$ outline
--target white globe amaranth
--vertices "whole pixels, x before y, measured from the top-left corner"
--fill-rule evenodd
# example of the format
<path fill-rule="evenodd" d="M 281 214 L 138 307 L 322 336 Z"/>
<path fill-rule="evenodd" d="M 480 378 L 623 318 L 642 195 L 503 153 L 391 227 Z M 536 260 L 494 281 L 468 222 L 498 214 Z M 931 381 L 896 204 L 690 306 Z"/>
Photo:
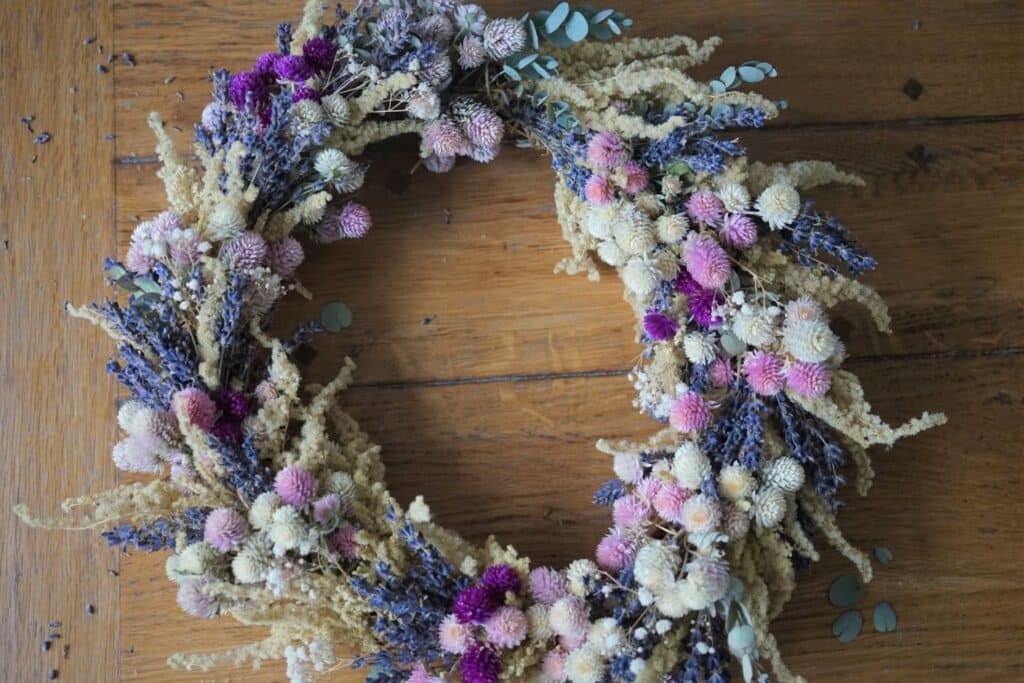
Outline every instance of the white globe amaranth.
<path fill-rule="evenodd" d="M 784 456 L 766 463 L 761 477 L 766 484 L 788 493 L 795 493 L 803 486 L 805 479 L 805 472 L 803 467 L 794 457 Z"/>
<path fill-rule="evenodd" d="M 734 463 L 722 468 L 718 476 L 718 487 L 720 495 L 726 499 L 734 502 L 746 499 L 752 495 L 756 486 L 755 478 L 749 470 L 741 465 Z"/>
<path fill-rule="evenodd" d="M 617 243 L 613 241 L 607 240 L 599 243 L 596 250 L 599 258 L 605 263 L 614 267 L 621 267 L 629 260 L 629 254 L 619 247 Z"/>
<path fill-rule="evenodd" d="M 785 517 L 787 503 L 784 492 L 774 487 L 768 486 L 756 492 L 753 499 L 753 510 L 757 524 L 762 528 L 769 529 L 778 525 Z"/>
<path fill-rule="evenodd" d="M 758 213 L 773 230 L 778 230 L 792 223 L 798 215 L 800 210 L 800 199 L 798 191 L 788 184 L 776 183 L 764 189 L 756 201 L 755 207 Z"/>
<path fill-rule="evenodd" d="M 672 473 L 678 483 L 685 488 L 694 490 L 699 489 L 705 477 L 709 476 L 712 472 L 711 462 L 696 443 L 687 440 L 676 449 L 672 463 Z"/>
<path fill-rule="evenodd" d="M 683 340 L 683 346 L 685 355 L 688 361 L 696 365 L 706 365 L 712 362 L 717 356 L 717 346 L 713 335 L 711 334 L 696 331 L 686 334 Z"/>
<path fill-rule="evenodd" d="M 681 559 L 677 548 L 673 547 L 662 541 L 654 540 L 641 547 L 637 553 L 634 565 L 634 576 L 639 584 L 655 593 L 664 586 L 673 583 L 681 565 Z"/>
<path fill-rule="evenodd" d="M 657 218 L 654 223 L 656 233 L 659 240 L 667 244 L 672 244 L 681 241 L 685 236 L 689 229 L 689 222 L 685 214 L 678 213 L 676 214 L 666 214 Z"/>
<path fill-rule="evenodd" d="M 652 267 L 643 258 L 635 257 L 628 261 L 622 269 L 621 276 L 624 283 L 629 290 L 641 299 L 646 299 L 657 287 L 661 279 Z"/>
<path fill-rule="evenodd" d="M 787 351 L 798 360 L 811 363 L 823 362 L 829 359 L 834 353 L 838 339 L 825 322 L 818 320 L 797 320 L 786 325 L 783 334 L 783 343 Z"/>
<path fill-rule="evenodd" d="M 745 186 L 736 182 L 723 182 L 718 187 L 716 194 L 728 212 L 733 213 L 741 213 L 747 210 L 750 204 L 751 199 L 750 194 Z"/>
<path fill-rule="evenodd" d="M 248 515 L 248 519 L 251 525 L 254 529 L 261 530 L 267 528 L 272 522 L 274 513 L 281 505 L 281 501 L 277 494 L 273 492 L 265 492 L 258 495 L 250 507 Z"/>

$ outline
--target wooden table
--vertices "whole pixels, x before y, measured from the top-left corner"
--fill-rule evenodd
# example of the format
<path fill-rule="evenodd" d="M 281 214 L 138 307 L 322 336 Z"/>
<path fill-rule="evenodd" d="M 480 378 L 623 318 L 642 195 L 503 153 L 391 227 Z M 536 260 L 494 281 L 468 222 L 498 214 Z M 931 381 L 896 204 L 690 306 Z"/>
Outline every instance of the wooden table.
<path fill-rule="evenodd" d="M 775 627 L 790 666 L 813 681 L 1015 681 L 1023 679 L 1021 443 L 1024 438 L 1024 112 L 1024 12 L 1019 2 L 660 2 L 632 0 L 617 5 L 634 16 L 640 33 L 720 34 L 726 42 L 704 77 L 748 58 L 770 59 L 782 75 L 763 89 L 791 104 L 782 120 L 743 137 L 755 156 L 784 160 L 828 157 L 868 178 L 866 188 L 822 190 L 818 199 L 851 224 L 882 265 L 869 279 L 891 302 L 898 333 L 878 337 L 862 313 L 846 311 L 838 324 L 879 413 L 894 420 L 928 409 L 947 411 L 951 424 L 876 455 L 877 484 L 868 501 L 852 499 L 841 519 L 851 539 L 863 546 L 888 545 L 896 557 L 870 587 L 864 613 L 878 600 L 891 600 L 900 618 L 896 634 L 866 633 L 844 646 L 829 634 L 836 611 L 825 600 L 826 586 L 846 565 L 831 553 L 801 577 L 798 591 Z M 144 115 L 159 109 L 183 145 L 209 94 L 209 67 L 243 68 L 272 44 L 275 24 L 300 13 L 299 0 L 198 2 L 16 0 L 0 6 L 0 197 L 0 307 L 0 427 L 0 548 L 0 679 L 14 682 L 43 680 L 56 667 L 65 681 L 281 681 L 283 668 L 187 675 L 165 669 L 164 658 L 178 650 L 221 648 L 261 636 L 227 622 L 199 623 L 178 611 L 159 556 L 119 556 L 92 533 L 41 532 L 19 525 L 8 510 L 17 501 L 50 512 L 69 494 L 100 490 L 118 479 L 108 454 L 117 437 L 113 406 L 118 391 L 102 369 L 111 346 L 100 333 L 61 314 L 63 300 L 86 302 L 103 296 L 101 257 L 123 252 L 133 224 L 165 206 Z M 324 379 L 346 354 L 357 354 L 359 384 L 344 400 L 385 448 L 392 486 L 402 500 L 423 491 L 441 521 L 477 540 L 490 531 L 544 563 L 588 555 L 608 521 L 590 502 L 591 492 L 609 476 L 609 462 L 591 446 L 600 435 L 645 435 L 653 424 L 632 412 L 626 373 L 638 351 L 617 279 L 606 276 L 600 283 L 550 274 L 565 249 L 555 222 L 548 162 L 533 152 L 508 149 L 492 167 L 464 164 L 445 177 L 408 176 L 415 147 L 401 142 L 372 152 L 372 178 L 361 194 L 377 221 L 368 239 L 318 250 L 303 271 L 315 299 L 289 301 L 282 318 L 290 323 L 316 317 L 324 302 L 343 299 L 355 312 L 355 328 L 322 340 L 308 372 Z M 547 3 L 503 0 L 488 5 L 496 16 Z M 51 620 L 60 620 L 62 639 L 48 654 L 39 648 Z M 52 141 L 37 145 L 19 119 L 28 113 Z M 138 63 L 96 67 L 127 50 Z"/>

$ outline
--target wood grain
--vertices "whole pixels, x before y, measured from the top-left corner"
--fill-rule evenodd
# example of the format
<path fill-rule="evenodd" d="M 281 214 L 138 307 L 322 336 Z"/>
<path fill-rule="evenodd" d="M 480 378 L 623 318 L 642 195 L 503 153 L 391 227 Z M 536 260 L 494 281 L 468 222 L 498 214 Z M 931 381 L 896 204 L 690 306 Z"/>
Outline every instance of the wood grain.
<path fill-rule="evenodd" d="M 107 572 L 120 562 L 93 533 L 66 533 L 29 529 L 10 512 L 14 503 L 25 503 L 38 512 L 53 514 L 62 498 L 105 488 L 115 481 L 109 454 L 116 432 L 113 385 L 102 373 L 109 346 L 102 334 L 64 315 L 62 301 L 102 295 L 101 259 L 115 247 L 114 182 L 110 147 L 99 132 L 113 130 L 113 82 L 95 72 L 95 47 L 81 44 L 91 34 L 111 43 L 112 2 L 74 2 L 74 22 L 69 23 L 65 3 L 5 3 L 0 11 L 0 202 L 0 318 L 0 539 L 0 679 L 13 682 L 44 681 L 54 668 L 65 681 L 110 681 L 117 677 L 119 633 L 118 584 Z M 41 644 L 52 630 L 61 636 L 46 653 Z M 33 145 L 34 136 L 47 130 L 51 135 L 50 143 Z M 24 115 L 35 115 L 32 134 L 19 121 Z M 87 604 L 95 605 L 95 615 L 87 615 Z M 70 647 L 67 660 L 62 657 L 63 645 Z M 47 627 L 54 620 L 62 622 L 58 629 Z"/>
<path fill-rule="evenodd" d="M 1019 444 L 1024 434 L 1022 276 L 1024 119 L 1016 78 L 1024 61 L 1024 13 L 1017 2 L 732 2 L 629 1 L 617 5 L 636 18 L 639 33 L 720 34 L 726 41 L 705 75 L 752 57 L 771 60 L 782 74 L 765 92 L 789 100 L 791 109 L 774 128 L 743 136 L 758 159 L 830 158 L 866 176 L 867 188 L 816 191 L 821 203 L 845 219 L 883 264 L 869 279 L 891 302 L 898 334 L 888 339 L 873 333 L 862 313 L 845 311 L 840 326 L 879 413 L 895 420 L 925 408 L 948 411 L 952 424 L 876 455 L 877 486 L 868 500 L 853 500 L 842 521 L 853 542 L 891 547 L 897 558 L 872 584 L 864 610 L 883 598 L 893 603 L 901 619 L 897 634 L 866 634 L 843 647 L 829 635 L 836 612 L 823 597 L 828 583 L 847 566 L 832 554 L 802 576 L 796 595 L 775 627 L 788 662 L 812 681 L 1012 681 L 1024 678 L 1024 653 Z M 51 510 L 64 495 L 101 489 L 114 481 L 108 453 L 116 438 L 112 386 L 100 373 L 109 345 L 99 334 L 59 315 L 61 300 L 89 301 L 103 295 L 97 266 L 102 256 L 122 250 L 134 216 L 147 217 L 165 205 L 155 172 L 145 113 L 158 108 L 183 143 L 208 96 L 210 67 L 244 68 L 261 49 L 271 49 L 275 24 L 299 16 L 297 0 L 175 3 L 127 0 L 28 3 L 3 5 L 0 48 L 0 81 L 2 184 L 0 294 L 6 323 L 0 333 L 2 444 L 0 518 L 3 534 L 2 680 L 43 680 L 49 667 L 38 646 L 48 619 L 61 618 L 72 653 L 60 666 L 63 680 L 282 681 L 283 668 L 186 674 L 168 670 L 163 660 L 174 651 L 225 648 L 260 636 L 227 620 L 201 623 L 177 611 L 161 556 L 131 555 L 116 582 L 104 570 L 120 562 L 93 534 L 70 535 L 24 529 L 6 512 L 16 500 Z M 373 150 L 374 167 L 362 196 L 378 222 L 368 239 L 319 250 L 302 271 L 317 298 L 291 300 L 281 313 L 282 328 L 316 316 L 324 302 L 341 298 L 355 309 L 356 327 L 321 339 L 307 370 L 315 380 L 329 376 L 345 353 L 358 353 L 360 384 L 344 402 L 386 449 L 390 485 L 402 501 L 422 491 L 441 521 L 477 540 L 490 531 L 545 563 L 586 555 L 609 522 L 590 502 L 591 491 L 609 476 L 606 460 L 591 447 L 597 436 L 646 433 L 654 425 L 631 410 L 625 372 L 637 352 L 618 281 L 553 276 L 550 267 L 566 252 L 554 220 L 548 163 L 530 151 L 506 150 L 495 166 L 463 165 L 447 176 L 406 176 L 414 148 L 403 142 Z M 95 47 L 80 44 L 94 33 L 106 51 L 130 51 L 139 65 L 97 75 Z M 35 149 L 17 119 L 35 109 L 55 139 Z M 516 15 L 547 0 L 487 2 L 492 15 Z M 924 86 L 916 101 L 900 90 L 910 77 Z M 357 674 L 338 672 L 328 680 L 357 681 Z M 101 608 L 87 620 L 85 602 Z"/>

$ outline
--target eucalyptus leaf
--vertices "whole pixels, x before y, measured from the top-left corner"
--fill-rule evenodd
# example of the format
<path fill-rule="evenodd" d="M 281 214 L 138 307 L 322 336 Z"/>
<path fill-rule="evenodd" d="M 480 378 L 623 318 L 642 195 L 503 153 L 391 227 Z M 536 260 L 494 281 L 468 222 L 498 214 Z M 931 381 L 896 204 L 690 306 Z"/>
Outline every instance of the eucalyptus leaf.
<path fill-rule="evenodd" d="M 530 65 L 534 72 L 543 79 L 547 79 L 551 77 L 552 74 L 539 64 L 539 63 L 535 62 Z"/>
<path fill-rule="evenodd" d="M 537 53 L 534 53 L 521 58 L 515 64 L 515 68 L 522 69 L 528 66 L 532 63 L 537 60 L 539 56 Z"/>
<path fill-rule="evenodd" d="M 592 18 L 591 16 L 590 22 L 595 25 L 599 24 L 612 17 L 615 13 L 615 9 L 606 9 L 596 13 Z"/>
<path fill-rule="evenodd" d="M 746 65 L 738 67 L 737 71 L 740 77 L 747 83 L 756 83 L 764 80 L 765 74 L 755 66 L 749 66 Z"/>
<path fill-rule="evenodd" d="M 333 332 L 339 332 L 343 329 L 349 327 L 352 323 L 353 317 L 349 308 L 343 303 L 339 301 L 335 301 L 324 306 L 321 312 L 321 322 L 328 331 Z"/>
<path fill-rule="evenodd" d="M 118 280 L 125 276 L 127 272 L 124 268 L 118 265 L 113 265 L 106 271 L 108 279 L 114 280 Z"/>
<path fill-rule="evenodd" d="M 849 607 L 855 604 L 863 598 L 865 593 L 865 588 L 859 577 L 852 575 L 843 575 L 836 579 L 831 585 L 829 591 L 829 600 L 835 607 Z"/>
<path fill-rule="evenodd" d="M 605 24 L 615 36 L 621 35 L 622 31 L 618 24 L 612 19 L 610 19 L 605 22 Z"/>
<path fill-rule="evenodd" d="M 504 64 L 502 68 L 503 73 L 513 80 L 518 81 L 522 80 L 520 73 L 514 68 L 508 64 Z"/>
<path fill-rule="evenodd" d="M 675 162 L 666 167 L 666 173 L 669 175 L 674 175 L 679 176 L 685 174 L 691 170 L 689 166 L 683 162 Z"/>
<path fill-rule="evenodd" d="M 581 12 L 577 11 L 572 13 L 565 25 L 566 36 L 575 42 L 579 42 L 585 39 L 589 32 L 590 26 L 586 17 Z"/>
<path fill-rule="evenodd" d="M 148 293 L 159 294 L 162 292 L 162 288 L 153 279 L 141 277 L 134 280 L 134 284 L 142 291 Z"/>
<path fill-rule="evenodd" d="M 755 634 L 753 628 L 748 625 L 738 625 L 729 631 L 727 639 L 730 650 L 737 654 L 742 654 L 747 653 L 753 650 L 755 643 Z"/>
<path fill-rule="evenodd" d="M 544 31 L 549 34 L 553 33 L 559 29 L 568 17 L 570 12 L 570 4 L 567 2 L 561 2 L 553 9 L 547 17 L 544 23 Z"/>
<path fill-rule="evenodd" d="M 723 334 L 722 335 L 720 340 L 723 348 L 730 356 L 736 356 L 746 351 L 746 343 L 739 339 L 731 331 Z"/>
<path fill-rule="evenodd" d="M 893 554 L 891 550 L 886 547 L 880 546 L 874 548 L 874 555 L 878 562 L 879 562 L 883 565 L 888 565 L 893 559 Z"/>
<path fill-rule="evenodd" d="M 607 41 L 611 39 L 613 35 L 611 31 L 605 23 L 598 24 L 591 24 L 590 29 L 590 35 L 602 41 Z"/>
<path fill-rule="evenodd" d="M 883 601 L 877 604 L 874 609 L 873 618 L 875 631 L 882 633 L 895 631 L 897 623 L 897 618 L 893 608 L 888 602 Z"/>
<path fill-rule="evenodd" d="M 536 25 L 533 21 L 526 21 L 525 23 L 530 43 L 530 44 L 535 51 L 540 48 L 540 40 Z"/>
<path fill-rule="evenodd" d="M 559 48 L 570 48 L 575 43 L 566 34 L 563 27 L 552 33 L 546 34 L 546 37 L 551 44 Z"/>
<path fill-rule="evenodd" d="M 733 115 L 733 109 L 731 105 L 724 103 L 718 103 L 712 107 L 710 112 L 713 117 L 725 117 Z"/>
<path fill-rule="evenodd" d="M 712 92 L 716 94 L 721 94 L 726 92 L 727 87 L 727 83 L 721 80 L 711 80 L 708 84 Z"/>
<path fill-rule="evenodd" d="M 722 73 L 718 79 L 724 84 L 726 88 L 732 87 L 734 85 L 737 78 L 737 71 L 735 66 L 728 66 Z"/>
<path fill-rule="evenodd" d="M 860 634 L 863 624 L 863 618 L 858 610 L 849 610 L 842 613 L 834 622 L 832 626 L 832 632 L 841 642 L 846 643 L 852 642 Z"/>
<path fill-rule="evenodd" d="M 749 655 L 744 655 L 741 661 L 742 671 L 745 681 L 750 682 L 753 678 L 753 666 L 751 658 Z"/>
<path fill-rule="evenodd" d="M 628 28 L 632 27 L 633 23 L 633 19 L 626 17 L 620 20 L 620 22 L 623 27 Z"/>

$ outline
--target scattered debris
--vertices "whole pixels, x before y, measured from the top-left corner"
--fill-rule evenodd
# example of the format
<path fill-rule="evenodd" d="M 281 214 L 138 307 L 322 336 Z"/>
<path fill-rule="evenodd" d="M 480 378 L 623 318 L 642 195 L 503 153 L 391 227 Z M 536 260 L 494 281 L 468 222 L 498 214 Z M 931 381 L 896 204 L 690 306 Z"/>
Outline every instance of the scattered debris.
<path fill-rule="evenodd" d="M 113 64 L 116 58 L 114 54 L 112 53 L 107 56 L 107 62 L 106 62 L 108 65 Z"/>
<path fill-rule="evenodd" d="M 52 669 L 48 674 L 48 680 L 55 680 L 58 678 L 59 674 L 58 670 L 54 669 Z"/>
<path fill-rule="evenodd" d="M 172 75 L 167 77 L 163 79 L 163 83 L 165 84 L 169 84 L 173 83 L 176 77 Z"/>
<path fill-rule="evenodd" d="M 3 241 L 3 246 L 5 251 L 9 250 L 9 240 L 5 239 Z"/>
<path fill-rule="evenodd" d="M 51 138 L 51 134 L 47 131 L 43 131 L 33 139 L 33 144 L 45 144 L 49 142 Z"/>
<path fill-rule="evenodd" d="M 50 650 L 52 644 L 50 640 L 44 640 L 43 642 L 42 640 L 41 648 L 43 652 Z"/>
<path fill-rule="evenodd" d="M 104 140 L 109 141 L 111 141 L 115 139 L 115 135 L 111 134 L 108 134 L 104 135 Z"/>
<path fill-rule="evenodd" d="M 31 161 L 32 164 L 35 164 L 38 158 L 38 156 L 37 154 L 33 154 Z"/>
<path fill-rule="evenodd" d="M 128 65 L 133 67 L 137 65 L 134 56 L 126 51 L 121 54 L 121 60 Z"/>
<path fill-rule="evenodd" d="M 89 615 L 94 615 L 96 611 L 96 609 L 94 605 L 90 603 L 86 605 L 86 613 Z"/>
<path fill-rule="evenodd" d="M 423 326 L 430 325 L 437 317 L 436 313 L 435 315 L 431 315 L 424 318 L 423 317 L 422 324 Z"/>
<path fill-rule="evenodd" d="M 173 125 L 171 129 L 177 132 L 183 132 L 183 130 L 181 127 L 177 125 Z"/>
<path fill-rule="evenodd" d="M 24 115 L 20 120 L 30 134 L 35 132 L 31 124 L 35 117 L 32 115 Z"/>
<path fill-rule="evenodd" d="M 58 621 L 51 621 L 47 626 L 51 629 L 55 629 L 60 627 L 62 622 Z"/>
<path fill-rule="evenodd" d="M 906 154 L 920 169 L 927 169 L 935 159 L 934 153 L 923 144 L 917 144 Z"/>
<path fill-rule="evenodd" d="M 913 22 L 912 26 L 914 31 L 919 31 L 922 25 L 921 19 L 917 18 Z"/>
<path fill-rule="evenodd" d="M 108 71 L 107 67 L 102 64 L 97 64 L 96 67 L 97 72 L 101 74 L 106 74 Z"/>
<path fill-rule="evenodd" d="M 184 93 L 180 91 L 176 91 L 176 96 L 179 100 L 183 100 L 186 98 L 185 97 Z"/>
<path fill-rule="evenodd" d="M 134 214 L 129 217 L 133 222 L 139 222 L 140 220 L 140 216 L 136 214 Z"/>
<path fill-rule="evenodd" d="M 83 41 L 83 45 L 89 45 L 93 43 L 97 40 L 96 36 L 92 36 L 85 38 Z"/>
<path fill-rule="evenodd" d="M 443 216 L 444 224 L 448 226 L 451 222 L 451 210 L 445 207 Z"/>
<path fill-rule="evenodd" d="M 923 93 L 925 87 L 918 81 L 912 77 L 907 80 L 902 89 L 902 90 L 910 99 L 915 101 L 918 100 Z"/>
<path fill-rule="evenodd" d="M 57 640 L 61 638 L 61 637 L 59 633 L 51 632 L 48 636 L 49 641 L 50 640 Z"/>
<path fill-rule="evenodd" d="M 119 572 L 113 569 L 109 569 L 108 572 L 110 576 L 115 577 L 119 577 Z"/>
<path fill-rule="evenodd" d="M 64 645 L 62 649 L 62 655 L 65 660 L 69 657 L 70 647 L 69 645 Z"/>

